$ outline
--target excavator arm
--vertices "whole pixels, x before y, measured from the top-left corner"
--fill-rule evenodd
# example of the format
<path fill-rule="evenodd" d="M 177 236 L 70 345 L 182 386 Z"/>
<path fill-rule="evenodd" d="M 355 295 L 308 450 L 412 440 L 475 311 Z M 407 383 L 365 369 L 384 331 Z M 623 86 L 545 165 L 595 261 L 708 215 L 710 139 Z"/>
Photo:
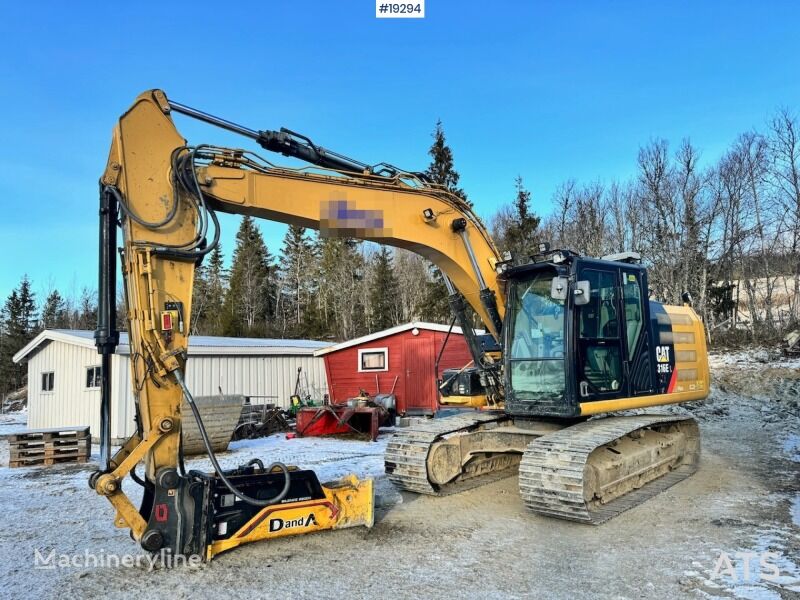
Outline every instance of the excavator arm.
<path fill-rule="evenodd" d="M 254 131 L 170 101 L 160 89 L 141 94 L 115 127 L 107 166 L 101 178 L 99 310 L 96 344 L 103 357 L 101 467 L 89 481 L 97 492 L 107 497 L 116 509 L 115 525 L 127 528 L 146 550 L 211 556 L 244 542 L 294 533 L 372 523 L 372 486 L 352 477 L 329 486 L 319 484 L 314 473 L 279 464 L 250 464 L 232 471 L 223 471 L 206 443 L 216 474 L 186 473 L 181 454 L 182 418 L 196 418 L 203 434 L 202 423 L 185 379 L 192 310 L 192 290 L 195 267 L 220 239 L 216 211 L 249 215 L 318 230 L 325 236 L 359 238 L 410 250 L 427 258 L 441 270 L 456 305 L 462 296 L 498 340 L 504 311 L 503 294 L 495 272 L 503 263 L 484 226 L 463 200 L 419 176 L 385 164 L 371 167 L 316 146 L 309 139 L 289 131 Z M 111 457 L 110 453 L 110 357 L 118 342 L 115 320 L 116 226 L 122 227 L 121 269 L 124 279 L 131 362 L 131 381 L 136 400 L 137 432 Z M 314 166 L 294 169 L 276 166 L 246 151 L 205 145 L 189 146 L 173 124 L 172 112 L 179 112 L 252 138 L 267 149 L 310 162 Z M 138 510 L 123 491 L 122 483 L 128 473 L 145 488 L 144 500 Z M 194 415 L 181 414 L 184 397 Z M 143 461 L 145 472 L 137 476 L 135 466 Z"/>

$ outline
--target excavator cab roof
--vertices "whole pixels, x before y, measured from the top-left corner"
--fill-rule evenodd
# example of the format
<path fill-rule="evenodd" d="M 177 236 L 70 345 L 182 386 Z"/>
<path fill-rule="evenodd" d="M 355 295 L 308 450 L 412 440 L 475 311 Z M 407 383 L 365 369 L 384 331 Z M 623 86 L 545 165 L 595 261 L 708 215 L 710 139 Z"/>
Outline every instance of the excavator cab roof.
<path fill-rule="evenodd" d="M 561 274 L 568 273 L 573 264 L 579 261 L 583 263 L 588 262 L 610 266 L 619 266 L 623 262 L 627 268 L 646 270 L 641 264 L 641 256 L 634 252 L 624 252 L 606 255 L 599 258 L 585 256 L 568 249 L 552 249 L 548 247 L 546 251 L 538 254 L 532 255 L 528 263 L 505 269 L 501 274 L 502 278 L 508 280 L 545 268 L 553 268 Z"/>

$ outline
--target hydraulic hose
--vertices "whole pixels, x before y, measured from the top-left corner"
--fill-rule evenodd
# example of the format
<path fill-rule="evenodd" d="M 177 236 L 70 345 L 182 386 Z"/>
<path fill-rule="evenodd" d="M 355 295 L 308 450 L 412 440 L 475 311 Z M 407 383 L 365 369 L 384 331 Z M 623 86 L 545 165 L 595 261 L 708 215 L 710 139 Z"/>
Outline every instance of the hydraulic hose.
<path fill-rule="evenodd" d="M 168 224 L 175 216 L 178 206 L 178 198 L 175 197 L 171 206 L 166 215 L 161 221 L 151 222 L 145 220 L 140 217 L 130 208 L 127 205 L 119 190 L 115 187 L 107 184 L 104 188 L 104 192 L 114 195 L 122 212 L 127 216 L 137 223 L 148 229 L 158 229 Z"/>
<path fill-rule="evenodd" d="M 256 506 L 268 506 L 276 503 L 283 499 L 289 491 L 291 480 L 289 471 L 287 466 L 280 462 L 273 462 L 266 471 L 270 472 L 277 467 L 282 471 L 285 480 L 283 489 L 276 496 L 266 499 L 259 499 L 248 496 L 236 488 L 227 478 L 218 462 L 193 397 L 187 387 L 181 369 L 176 369 L 174 374 L 193 413 L 205 447 L 211 462 L 220 479 L 231 493 L 246 503 Z M 263 466 L 260 460 L 256 459 L 248 464 L 252 464 L 257 460 Z"/>

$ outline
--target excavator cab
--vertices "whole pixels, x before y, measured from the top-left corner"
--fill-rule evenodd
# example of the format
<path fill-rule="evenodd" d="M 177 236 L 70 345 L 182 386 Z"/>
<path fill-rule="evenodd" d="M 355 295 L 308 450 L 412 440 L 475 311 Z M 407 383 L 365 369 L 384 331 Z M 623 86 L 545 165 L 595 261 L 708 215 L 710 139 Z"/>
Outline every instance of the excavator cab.
<path fill-rule="evenodd" d="M 591 404 L 667 393 L 675 371 L 675 352 L 671 318 L 661 304 L 647 301 L 647 272 L 634 255 L 627 254 L 614 261 L 581 257 L 567 251 L 556 251 L 545 260 L 514 268 L 507 272 L 508 292 L 507 311 L 504 325 L 506 409 L 516 416 L 573 418 L 585 415 Z M 678 320 L 684 324 L 692 321 L 684 316 Z"/>

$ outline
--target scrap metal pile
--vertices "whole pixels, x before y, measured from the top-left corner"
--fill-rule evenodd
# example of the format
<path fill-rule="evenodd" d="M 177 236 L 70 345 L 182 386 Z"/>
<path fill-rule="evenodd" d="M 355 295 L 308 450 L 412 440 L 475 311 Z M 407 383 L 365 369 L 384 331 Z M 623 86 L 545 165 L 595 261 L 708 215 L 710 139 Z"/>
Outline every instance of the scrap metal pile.
<path fill-rule="evenodd" d="M 264 437 L 277 433 L 289 431 L 291 426 L 288 417 L 284 410 L 272 404 L 258 405 L 245 404 L 242 408 L 242 414 L 233 434 L 232 440 L 253 439 Z"/>

